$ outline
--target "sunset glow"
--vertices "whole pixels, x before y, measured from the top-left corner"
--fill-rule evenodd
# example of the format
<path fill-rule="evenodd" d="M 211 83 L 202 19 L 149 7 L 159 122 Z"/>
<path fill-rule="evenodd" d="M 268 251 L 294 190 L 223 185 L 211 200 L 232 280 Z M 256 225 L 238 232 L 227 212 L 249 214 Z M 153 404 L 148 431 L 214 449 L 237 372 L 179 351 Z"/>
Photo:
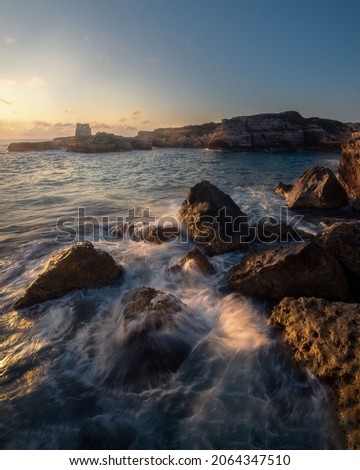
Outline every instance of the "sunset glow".
<path fill-rule="evenodd" d="M 317 115 L 344 121 L 360 121 L 359 65 L 351 53 L 359 47 L 357 20 L 358 3 L 353 1 L 329 5 L 326 1 L 292 4 L 279 0 L 272 2 L 261 0 L 254 2 L 228 1 L 226 7 L 216 2 L 191 2 L 187 0 L 178 4 L 157 1 L 155 7 L 146 1 L 110 0 L 103 4 L 92 0 L 75 2 L 50 2 L 13 0 L 2 5 L 0 23 L 2 35 L 0 39 L 1 68 L 0 73 L 0 138 L 42 138 L 72 134 L 76 121 L 89 122 L 94 129 L 134 136 L 140 129 L 148 130 L 158 127 L 217 121 L 224 117 L 262 112 L 278 112 L 294 108 L 306 116 Z"/>

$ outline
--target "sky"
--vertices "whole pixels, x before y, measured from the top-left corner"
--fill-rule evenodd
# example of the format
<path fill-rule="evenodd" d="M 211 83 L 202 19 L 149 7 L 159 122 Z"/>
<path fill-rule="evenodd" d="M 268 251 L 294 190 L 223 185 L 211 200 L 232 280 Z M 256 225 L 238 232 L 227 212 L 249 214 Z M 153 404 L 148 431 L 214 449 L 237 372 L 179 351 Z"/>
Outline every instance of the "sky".
<path fill-rule="evenodd" d="M 140 0 L 0 0 L 0 139 L 17 138 L 47 138 L 74 134 L 75 122 L 89 122 L 94 132 L 105 131 L 123 135 L 134 135 L 140 130 L 204 123 L 240 115 L 296 110 L 306 117 L 319 116 L 346 121 L 360 121 L 360 30 L 359 26 L 360 4 L 358 0 Z"/>

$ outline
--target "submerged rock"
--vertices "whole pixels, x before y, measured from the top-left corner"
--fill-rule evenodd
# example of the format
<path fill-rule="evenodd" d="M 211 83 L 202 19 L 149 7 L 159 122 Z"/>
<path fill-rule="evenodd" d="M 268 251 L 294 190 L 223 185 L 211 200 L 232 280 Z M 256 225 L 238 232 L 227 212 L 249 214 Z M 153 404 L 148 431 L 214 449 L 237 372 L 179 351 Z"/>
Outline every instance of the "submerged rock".
<path fill-rule="evenodd" d="M 138 393 L 148 389 L 163 385 L 166 378 L 176 371 L 188 356 L 201 335 L 208 331 L 208 327 L 186 305 L 173 295 L 150 287 L 141 287 L 124 294 L 115 313 L 120 319 L 120 327 L 116 336 L 116 344 L 113 351 L 109 345 L 106 351 L 110 364 L 109 371 L 104 382 L 109 386 Z"/>
<path fill-rule="evenodd" d="M 242 237 L 247 235 L 248 219 L 246 214 L 242 212 L 240 208 L 230 197 L 208 181 L 204 180 L 191 188 L 179 211 L 179 217 L 186 225 L 191 239 L 195 242 L 202 245 L 207 252 L 211 255 L 218 254 L 238 249 L 243 246 L 243 242 Z"/>
<path fill-rule="evenodd" d="M 231 288 L 245 295 L 258 296 L 278 300 L 287 296 L 295 297 L 308 296 L 321 297 L 336 300 L 346 300 L 349 295 L 349 288 L 342 269 L 338 262 L 332 257 L 327 254 L 315 243 L 311 241 L 304 242 L 292 242 L 285 245 L 279 245 L 263 250 L 247 252 L 242 259 L 240 263 L 229 271 L 228 282 Z"/>
<path fill-rule="evenodd" d="M 289 209 L 337 209 L 347 204 L 348 200 L 346 192 L 337 179 L 335 175 L 330 169 L 323 167 L 313 167 L 304 172 L 304 173 L 289 190 L 290 186 L 280 183 L 275 189 L 276 193 L 284 197 L 288 203 Z"/>
<path fill-rule="evenodd" d="M 356 198 L 360 198 L 360 140 L 356 141 L 343 146 L 342 149 L 338 170 L 339 174 L 339 179 L 341 183 L 344 187 L 349 195 Z"/>
<path fill-rule="evenodd" d="M 327 385 L 338 415 L 339 421 L 346 439 L 346 444 L 349 449 L 360 449 L 360 405 L 359 401 L 360 391 L 360 304 L 347 304 L 339 302 L 329 302 L 325 300 L 316 298 L 284 298 L 273 310 L 270 320 L 273 324 L 281 325 L 285 330 L 286 340 L 293 349 L 295 359 L 320 378 Z"/>
<path fill-rule="evenodd" d="M 172 269 L 180 268 L 186 264 L 190 260 L 194 262 L 199 271 L 205 274 L 211 274 L 215 273 L 215 269 L 212 263 L 208 259 L 206 255 L 201 252 L 198 248 L 194 248 L 182 258 L 177 261 L 175 265 L 172 266 Z"/>
<path fill-rule="evenodd" d="M 40 302 L 58 298 L 75 289 L 92 288 L 100 287 L 117 279 L 123 274 L 123 268 L 115 263 L 114 259 L 106 252 L 101 250 L 95 249 L 91 242 L 81 242 L 54 254 L 47 263 L 43 271 L 37 278 L 27 289 L 23 297 L 16 302 L 15 309 L 24 308 Z"/>

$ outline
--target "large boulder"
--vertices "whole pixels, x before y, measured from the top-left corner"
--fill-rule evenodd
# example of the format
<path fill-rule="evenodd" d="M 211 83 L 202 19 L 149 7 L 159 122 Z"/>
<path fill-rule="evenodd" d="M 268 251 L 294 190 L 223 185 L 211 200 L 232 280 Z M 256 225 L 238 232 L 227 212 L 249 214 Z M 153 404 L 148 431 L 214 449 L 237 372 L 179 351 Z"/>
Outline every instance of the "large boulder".
<path fill-rule="evenodd" d="M 273 310 L 270 320 L 273 324 L 280 325 L 285 329 L 286 340 L 293 349 L 295 359 L 320 378 L 328 387 L 331 398 L 335 406 L 346 441 L 346 446 L 350 449 L 360 449 L 360 353 L 360 304 L 348 304 L 337 302 L 332 303 L 322 299 L 314 298 L 284 298 Z"/>
<path fill-rule="evenodd" d="M 143 286 L 126 293 L 113 313 L 119 326 L 114 335 L 115 345 L 110 343 L 104 351 L 108 372 L 105 378 L 105 382 L 108 386 L 133 392 L 141 392 L 147 389 L 163 385 L 166 378 L 177 370 L 188 356 L 200 337 L 209 331 L 209 328 L 200 317 L 172 294 L 150 287 Z"/>
<path fill-rule="evenodd" d="M 26 290 L 25 294 L 16 302 L 15 307 L 16 309 L 28 307 L 34 304 L 61 297 L 72 290 L 86 288 L 94 288 L 102 286 L 118 279 L 123 273 L 123 268 L 115 263 L 114 259 L 106 252 L 101 250 L 95 249 L 91 242 L 81 242 L 68 248 L 54 254 L 47 263 L 43 271 L 31 285 Z"/>
<path fill-rule="evenodd" d="M 186 200 L 183 202 L 179 212 L 179 217 L 186 225 L 191 239 L 195 242 L 202 245 L 209 255 L 214 255 L 238 249 L 243 246 L 242 242 L 247 234 L 248 227 L 246 214 L 242 212 L 240 208 L 230 197 L 208 181 L 204 180 L 190 189 Z"/>
<path fill-rule="evenodd" d="M 353 296 L 359 298 L 360 272 L 360 224 L 338 223 L 332 226 L 330 230 L 316 237 L 316 241 L 324 250 L 326 252 L 335 258 L 341 265 L 347 277 L 353 292 Z"/>
<path fill-rule="evenodd" d="M 288 203 L 289 209 L 337 209 L 347 204 L 348 200 L 346 192 L 337 179 L 335 175 L 330 169 L 323 167 L 312 167 L 306 171 L 295 183 L 291 188 L 287 185 L 279 183 L 275 190 L 277 194 L 284 196 Z"/>
<path fill-rule="evenodd" d="M 247 252 L 239 263 L 229 271 L 228 282 L 231 288 L 245 295 L 258 296 L 278 300 L 288 296 L 295 297 L 308 296 L 321 297 L 336 300 L 346 300 L 349 295 L 349 288 L 342 269 L 338 262 L 326 253 L 313 241 L 293 242 L 283 245 L 279 244 L 268 249 Z"/>
<path fill-rule="evenodd" d="M 339 179 L 341 183 L 347 191 L 349 195 L 360 199 L 360 140 L 356 141 L 343 146 L 342 149 L 338 170 L 339 174 Z"/>

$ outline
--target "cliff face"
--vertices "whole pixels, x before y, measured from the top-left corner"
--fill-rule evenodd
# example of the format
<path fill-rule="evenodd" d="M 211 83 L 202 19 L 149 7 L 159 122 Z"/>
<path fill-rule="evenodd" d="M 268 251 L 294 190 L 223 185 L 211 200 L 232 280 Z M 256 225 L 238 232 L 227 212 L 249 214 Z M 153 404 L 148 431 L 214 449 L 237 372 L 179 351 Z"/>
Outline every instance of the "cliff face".
<path fill-rule="evenodd" d="M 271 150 L 275 149 L 288 150 L 304 149 L 317 150 L 340 150 L 342 144 L 349 142 L 354 134 L 355 124 L 348 125 L 337 121 L 319 118 L 303 118 L 296 110 L 275 114 L 259 114 L 251 116 L 242 116 L 224 120 L 220 123 L 208 123 L 200 125 L 191 125 L 178 128 L 160 128 L 153 131 L 140 131 L 136 137 L 129 138 L 103 133 L 99 133 L 94 136 L 90 135 L 77 135 L 73 137 L 55 139 L 51 142 L 10 144 L 8 151 L 14 151 L 53 150 L 58 148 L 81 152 L 100 152 L 130 150 L 147 150 L 153 147 L 164 148 L 204 148 L 240 151 Z M 87 129 L 81 130 L 86 133 Z"/>
<path fill-rule="evenodd" d="M 235 117 L 231 119 L 224 119 L 221 124 L 214 132 L 209 143 L 209 148 L 216 149 L 248 150 L 277 149 L 289 150 L 299 148 L 320 149 L 340 149 L 341 144 L 347 141 L 351 135 L 351 131 L 347 126 L 340 122 L 317 118 L 304 119 L 299 113 L 293 111 L 276 114 L 262 114 L 250 116 Z"/>

